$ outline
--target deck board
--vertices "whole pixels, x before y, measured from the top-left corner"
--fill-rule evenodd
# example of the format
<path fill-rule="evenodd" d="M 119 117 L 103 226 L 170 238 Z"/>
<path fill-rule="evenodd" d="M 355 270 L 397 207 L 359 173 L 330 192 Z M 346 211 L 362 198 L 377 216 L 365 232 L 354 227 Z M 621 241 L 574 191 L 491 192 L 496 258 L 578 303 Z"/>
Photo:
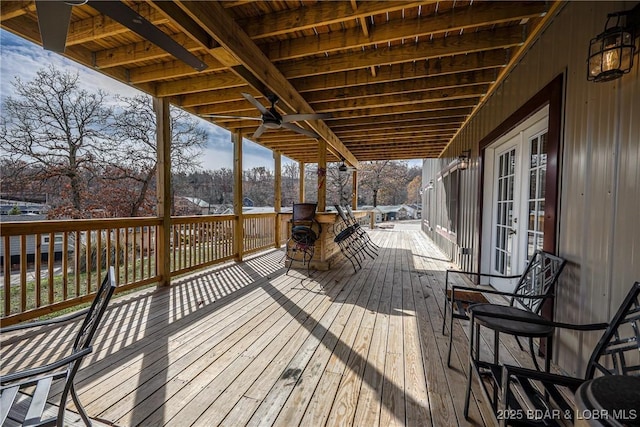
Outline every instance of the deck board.
<path fill-rule="evenodd" d="M 327 272 L 290 271 L 286 276 L 281 251 L 274 250 L 255 255 L 243 263 L 223 265 L 176 279 L 172 288 L 144 291 L 113 300 L 92 353 L 77 377 L 77 388 L 88 414 L 119 426 L 215 426 L 386 426 L 397 425 L 426 426 L 485 425 L 489 411 L 474 381 L 469 421 L 462 416 L 466 384 L 468 328 L 464 322 L 454 321 L 454 347 L 451 370 L 446 363 L 448 336 L 441 333 L 444 270 L 452 266 L 443 254 L 419 230 L 419 223 L 408 222 L 369 232 L 381 249 L 378 258 L 364 260 L 362 269 L 355 274 L 350 263 L 342 262 Z M 62 325 L 53 331 L 41 331 L 22 340 L 13 335 L 2 337 L 3 372 L 47 361 L 68 350 L 75 325 Z M 503 340 L 501 359 L 527 366 L 531 363 L 512 340 Z M 483 334 L 485 356 L 493 339 L 492 334 Z"/>

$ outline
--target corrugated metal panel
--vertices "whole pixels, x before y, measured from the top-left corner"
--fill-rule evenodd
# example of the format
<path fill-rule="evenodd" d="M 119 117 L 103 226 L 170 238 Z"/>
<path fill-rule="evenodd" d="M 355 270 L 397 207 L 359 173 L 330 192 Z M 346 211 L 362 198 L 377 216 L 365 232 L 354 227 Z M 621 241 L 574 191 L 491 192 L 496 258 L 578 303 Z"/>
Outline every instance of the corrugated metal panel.
<path fill-rule="evenodd" d="M 560 73 L 566 72 L 566 94 L 563 136 L 558 247 L 559 254 L 570 261 L 562 277 L 556 304 L 556 318 L 563 321 L 581 323 L 609 320 L 633 281 L 640 280 L 640 229 L 638 222 L 640 205 L 640 57 L 630 74 L 613 82 L 595 84 L 586 80 L 586 56 L 590 39 L 603 30 L 608 12 L 633 8 L 634 2 L 568 2 L 517 66 L 474 118 L 457 136 L 442 159 L 425 161 L 424 183 L 435 177 L 441 166 L 472 146 L 474 156 L 478 156 L 477 143 Z M 461 180 L 460 230 L 458 242 L 472 249 L 472 257 L 455 259 L 464 268 L 477 269 L 478 245 L 476 223 L 478 212 L 478 190 L 479 171 L 476 160 Z M 558 334 L 555 359 L 566 370 L 580 375 L 599 334 L 583 335 L 563 332 Z M 440 237 L 431 235 L 438 244 L 445 245 Z"/>

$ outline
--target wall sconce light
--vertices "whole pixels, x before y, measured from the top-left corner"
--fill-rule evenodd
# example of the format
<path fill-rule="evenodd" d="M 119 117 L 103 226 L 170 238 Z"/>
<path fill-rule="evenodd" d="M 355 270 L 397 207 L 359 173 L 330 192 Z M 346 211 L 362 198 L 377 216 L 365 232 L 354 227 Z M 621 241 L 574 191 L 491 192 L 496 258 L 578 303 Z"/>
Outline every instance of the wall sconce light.
<path fill-rule="evenodd" d="M 460 170 L 464 170 L 468 169 L 470 162 L 470 158 L 471 150 L 466 150 L 462 152 L 458 158 L 458 169 Z"/>
<path fill-rule="evenodd" d="M 636 30 L 640 21 L 640 4 L 630 10 L 612 13 L 608 14 L 604 31 L 590 41 L 587 76 L 588 81 L 604 82 L 616 79 L 629 72 L 633 66 L 634 53 L 636 48 L 635 44 Z M 614 20 L 615 26 L 609 27 L 609 23 Z M 625 26 L 620 23 L 624 18 Z"/>
<path fill-rule="evenodd" d="M 434 188 L 434 184 L 433 180 L 430 180 L 428 184 L 424 189 L 425 190 L 433 190 Z"/>

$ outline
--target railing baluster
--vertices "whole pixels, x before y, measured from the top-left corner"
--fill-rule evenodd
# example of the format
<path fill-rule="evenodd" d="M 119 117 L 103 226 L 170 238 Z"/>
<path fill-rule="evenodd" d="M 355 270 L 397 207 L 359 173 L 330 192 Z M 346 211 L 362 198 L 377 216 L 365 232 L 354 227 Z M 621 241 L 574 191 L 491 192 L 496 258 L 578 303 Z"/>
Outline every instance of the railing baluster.
<path fill-rule="evenodd" d="M 4 273 L 4 309 L 3 316 L 11 315 L 11 244 L 9 236 L 4 236 L 4 251 L 3 255 Z"/>
<path fill-rule="evenodd" d="M 42 263 L 42 235 L 38 233 L 34 236 L 35 242 L 34 266 L 35 282 L 35 306 L 39 308 L 42 304 L 42 281 L 41 277 Z"/>
<path fill-rule="evenodd" d="M 52 304 L 55 300 L 54 277 L 54 269 L 55 247 L 55 235 L 53 232 L 49 232 L 49 239 L 47 251 L 48 270 L 48 304 Z"/>
<path fill-rule="evenodd" d="M 26 311 L 27 289 L 27 282 L 26 278 L 27 272 L 27 235 L 21 235 L 20 238 L 20 303 L 20 307 L 21 311 Z"/>
<path fill-rule="evenodd" d="M 68 293 L 68 235 L 68 231 L 64 231 L 62 237 L 62 275 L 63 297 L 64 302 L 69 298 Z M 40 274 L 37 271 L 36 274 Z"/>

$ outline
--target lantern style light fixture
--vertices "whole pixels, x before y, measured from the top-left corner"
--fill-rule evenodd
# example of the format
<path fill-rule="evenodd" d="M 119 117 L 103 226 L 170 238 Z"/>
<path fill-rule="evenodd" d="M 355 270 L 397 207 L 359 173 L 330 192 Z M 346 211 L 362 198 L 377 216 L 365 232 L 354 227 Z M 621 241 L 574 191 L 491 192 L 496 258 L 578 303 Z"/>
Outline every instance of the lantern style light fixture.
<path fill-rule="evenodd" d="M 612 13 L 608 14 L 604 31 L 590 41 L 589 51 L 587 77 L 588 81 L 604 82 L 616 79 L 629 72 L 633 66 L 634 54 L 636 49 L 635 40 L 640 12 L 640 4 L 631 10 Z M 610 26 L 610 22 L 615 24 Z"/>
<path fill-rule="evenodd" d="M 470 162 L 470 158 L 471 150 L 466 150 L 462 152 L 458 158 L 458 169 L 460 170 L 464 170 L 468 169 Z"/>

